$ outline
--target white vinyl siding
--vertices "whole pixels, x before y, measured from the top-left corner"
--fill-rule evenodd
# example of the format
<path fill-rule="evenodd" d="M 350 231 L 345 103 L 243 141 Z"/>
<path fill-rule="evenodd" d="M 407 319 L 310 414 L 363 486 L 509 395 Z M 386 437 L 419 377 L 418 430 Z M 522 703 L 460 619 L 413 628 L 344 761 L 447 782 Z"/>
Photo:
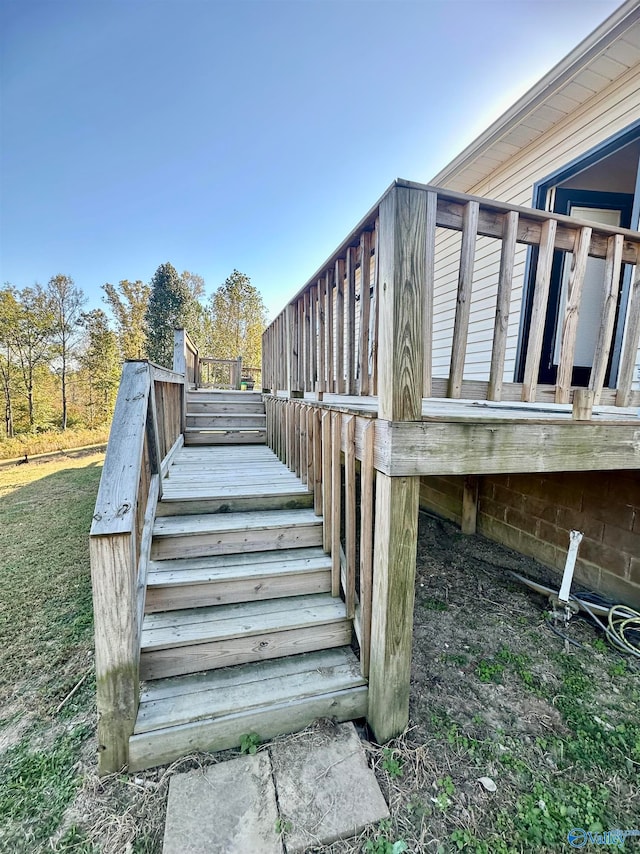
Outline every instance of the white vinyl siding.
<path fill-rule="evenodd" d="M 461 187 L 454 175 L 447 185 L 478 196 L 524 206 L 531 206 L 535 184 L 640 118 L 640 67 L 634 67 L 621 76 L 600 93 L 575 106 L 575 110 L 500 166 L 490 175 L 474 185 Z M 500 241 L 478 237 L 474 277 L 468 349 L 464 375 L 466 379 L 488 380 L 491 354 L 500 253 Z M 435 378 L 448 376 L 456 298 L 460 235 L 439 228 L 436 238 L 436 282 L 434 300 L 434 327 L 433 370 Z M 519 246 L 517 254 L 508 331 L 508 342 L 504 381 L 513 381 L 520 323 L 520 313 L 527 249 Z M 497 147 L 505 154 L 514 148 L 511 144 L 502 142 Z M 634 388 L 639 388 L 637 368 L 634 378 Z M 565 89 L 567 97 L 573 92 Z"/>

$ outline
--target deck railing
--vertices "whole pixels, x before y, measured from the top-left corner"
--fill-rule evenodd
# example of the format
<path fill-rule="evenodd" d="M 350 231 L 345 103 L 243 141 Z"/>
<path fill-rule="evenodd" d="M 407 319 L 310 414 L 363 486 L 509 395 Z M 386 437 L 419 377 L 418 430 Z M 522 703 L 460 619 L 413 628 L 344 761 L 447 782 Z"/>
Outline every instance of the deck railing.
<path fill-rule="evenodd" d="M 313 484 L 316 513 L 322 508 L 326 550 L 332 554 L 334 594 L 342 592 L 360 639 L 364 672 L 369 674 L 369 723 L 381 743 L 402 731 L 408 720 L 413 608 L 420 474 L 383 471 L 386 445 L 397 434 L 422 435 L 423 429 L 403 431 L 403 422 L 421 422 L 432 398 L 572 402 L 574 419 L 590 420 L 594 402 L 625 406 L 640 401 L 640 394 L 631 388 L 640 335 L 640 278 L 624 270 L 630 285 L 624 316 L 617 319 L 624 331 L 617 379 L 604 387 L 613 345 L 623 267 L 635 268 L 640 250 L 639 233 L 404 182 L 396 182 L 264 332 L 263 341 L 263 388 L 267 395 L 267 443 L 287 464 Z M 571 385 L 587 257 L 604 258 L 602 311 L 587 388 Z M 559 370 L 554 386 L 538 383 L 554 253 L 572 256 L 566 283 L 567 299 L 559 324 Z M 510 382 L 506 366 L 515 364 L 513 351 L 524 306 L 516 286 L 522 286 L 527 247 L 535 247 L 530 259 L 535 285 L 524 351 L 523 382 Z M 471 336 L 477 259 L 481 259 L 486 336 L 479 341 L 485 377 L 469 369 L 479 342 Z M 360 560 L 357 556 L 357 461 L 360 465 Z M 465 481 L 466 505 L 474 505 L 474 478 Z M 444 294 L 450 299 L 450 317 L 441 319 Z M 322 465 L 321 487 L 317 485 L 318 457 Z"/>
<path fill-rule="evenodd" d="M 90 533 L 90 553 L 94 607 L 96 684 L 98 714 L 99 768 L 102 774 L 116 771 L 127 763 L 128 740 L 133 730 L 138 705 L 140 640 L 152 530 L 157 501 L 162 493 L 161 479 L 173 454 L 182 444 L 184 376 L 144 361 L 128 361 L 124 365 Z"/>
<path fill-rule="evenodd" d="M 348 618 L 353 618 L 360 649 L 361 670 L 364 676 L 368 677 L 370 660 L 373 556 L 374 471 L 373 456 L 375 421 L 337 412 L 323 411 L 301 400 L 270 397 L 265 400 L 267 419 L 267 442 L 281 460 L 305 483 L 314 497 L 313 503 L 316 514 L 323 516 L 323 550 L 332 556 L 332 595 L 344 597 Z"/>
<path fill-rule="evenodd" d="M 473 399 L 572 402 L 577 388 L 571 384 L 587 257 L 604 259 L 602 310 L 588 389 L 579 392 L 580 406 L 601 403 L 627 406 L 640 400 L 632 385 L 640 335 L 640 277 L 636 277 L 628 293 L 624 335 L 616 381 L 604 387 L 612 348 L 620 294 L 621 270 L 638 262 L 640 234 L 611 226 L 582 222 L 562 215 L 515 206 L 398 180 L 270 325 L 263 336 L 263 386 L 274 391 L 360 395 L 378 394 L 379 379 L 378 352 L 383 323 L 380 316 L 381 288 L 385 287 L 384 269 L 393 269 L 395 261 L 384 254 L 400 248 L 389 240 L 394 224 L 381 225 L 381 210 L 395 193 L 395 213 L 412 248 L 406 260 L 413 285 L 419 289 L 420 342 L 405 341 L 403 347 L 418 343 L 423 353 L 421 376 L 413 378 L 423 398 L 440 397 Z M 482 292 L 491 294 L 495 314 L 492 341 L 485 344 L 488 378 L 481 381 L 468 376 L 464 368 L 479 344 L 470 340 L 476 257 L 498 252 L 493 287 Z M 538 380 L 553 261 L 556 254 L 571 255 L 566 299 L 558 323 L 560 342 L 556 385 L 540 385 Z M 522 247 L 535 247 L 531 260 L 535 284 L 528 331 L 525 337 L 523 383 L 504 379 L 507 348 L 517 335 L 510 317 L 522 317 L 525 307 L 514 302 L 514 283 L 522 284 Z M 450 349 L 447 372 L 433 371 L 434 309 L 444 281 L 457 280 L 454 321 L 444 345 Z M 460 234 L 456 270 L 440 269 L 438 248 L 448 232 Z M 499 249 L 482 245 L 478 238 L 491 238 L 500 243 Z M 443 335 L 439 329 L 437 343 L 441 346 Z M 388 332 L 399 336 L 400 328 Z"/>

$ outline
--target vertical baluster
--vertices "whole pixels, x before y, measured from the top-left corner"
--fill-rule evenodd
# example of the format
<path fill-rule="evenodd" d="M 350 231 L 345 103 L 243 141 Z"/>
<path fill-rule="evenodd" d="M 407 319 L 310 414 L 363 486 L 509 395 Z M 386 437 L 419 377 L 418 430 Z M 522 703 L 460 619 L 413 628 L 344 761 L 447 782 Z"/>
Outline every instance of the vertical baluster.
<path fill-rule="evenodd" d="M 584 227 L 576 232 L 575 243 L 567 291 L 567 296 L 562 328 L 561 350 L 556 383 L 555 398 L 556 403 L 568 403 L 570 398 L 580 307 L 592 232 L 591 227 Z"/>
<path fill-rule="evenodd" d="M 511 211 L 503 216 L 503 231 L 494 330 L 489 383 L 487 396 L 488 400 L 501 400 L 506 352 L 510 306 L 519 216 L 517 212 Z"/>
<path fill-rule="evenodd" d="M 348 247 L 346 254 L 345 306 L 345 393 L 349 395 L 354 394 L 354 381 L 355 333 L 355 251 L 353 247 Z"/>
<path fill-rule="evenodd" d="M 320 408 L 312 407 L 313 427 L 313 462 L 314 480 L 313 484 L 314 502 L 314 511 L 317 516 L 322 516 L 323 512 L 322 480 L 323 476 L 322 444 L 323 440 L 322 421 L 322 412 Z"/>
<path fill-rule="evenodd" d="M 331 460 L 331 545 L 332 567 L 332 596 L 339 597 L 341 568 L 340 562 L 341 542 L 340 536 L 341 530 L 342 477 L 341 472 L 341 416 L 339 412 L 332 412 Z"/>
<path fill-rule="evenodd" d="M 304 378 L 302 388 L 304 392 L 311 390 L 312 386 L 312 378 L 311 355 L 312 348 L 311 339 L 311 298 L 309 288 L 304 293 Z"/>
<path fill-rule="evenodd" d="M 314 392 L 316 388 L 317 374 L 317 343 L 318 339 L 317 320 L 317 289 L 316 285 L 312 285 L 309 290 L 310 310 L 310 315 L 309 319 L 310 325 L 310 350 L 309 391 Z"/>
<path fill-rule="evenodd" d="M 371 611 L 373 576 L 373 508 L 374 474 L 373 460 L 374 444 L 375 420 L 370 420 L 364 428 L 360 480 L 361 492 L 360 511 L 361 523 L 360 546 L 360 596 L 361 618 L 361 666 L 363 677 L 368 678 L 369 669 L 371 634 Z"/>
<path fill-rule="evenodd" d="M 370 314 L 370 290 L 371 268 L 371 233 L 365 230 L 360 238 L 360 322 L 359 365 L 359 372 L 358 394 L 365 396 L 369 394 L 369 336 Z"/>
<path fill-rule="evenodd" d="M 344 259 L 338 259 L 335 264 L 335 292 L 334 296 L 335 306 L 334 334 L 336 357 L 335 361 L 336 367 L 334 390 L 336 394 L 344 394 L 345 389 L 344 370 L 344 291 L 345 263 Z"/>
<path fill-rule="evenodd" d="M 619 373 L 617 394 L 615 402 L 617 406 L 629 406 L 633 373 L 635 367 L 640 339 L 640 268 L 636 265 L 635 278 L 630 292 L 623 351 Z"/>
<path fill-rule="evenodd" d="M 346 572 L 345 596 L 347 615 L 351 620 L 355 613 L 356 549 L 356 459 L 355 436 L 356 421 L 355 416 L 350 416 L 345 419 L 345 537 Z"/>
<path fill-rule="evenodd" d="M 375 220 L 374 235 L 374 267 L 372 305 L 370 309 L 371 322 L 370 343 L 369 359 L 370 365 L 370 374 L 371 378 L 370 391 L 372 395 L 377 395 L 378 391 L 378 360 L 379 322 L 379 272 L 380 268 L 379 259 L 379 217 Z"/>
<path fill-rule="evenodd" d="M 321 419 L 322 427 L 322 504 L 323 526 L 323 548 L 326 553 L 331 553 L 332 533 L 331 534 L 332 513 L 332 420 L 330 411 L 324 411 Z M 333 591 L 332 595 L 338 595 Z"/>
<path fill-rule="evenodd" d="M 624 240 L 623 236 L 619 234 L 608 238 L 604 277 L 605 296 L 601 321 L 588 388 L 594 393 L 594 405 L 599 403 L 604 382 L 611 348 L 619 290 Z"/>
<path fill-rule="evenodd" d="M 326 341 L 326 362 L 327 382 L 325 390 L 330 393 L 334 391 L 334 316 L 333 271 L 327 270 L 325 278 L 325 301 Z"/>
<path fill-rule="evenodd" d="M 461 247 L 456 308 L 452 345 L 449 381 L 447 395 L 451 398 L 460 398 L 461 394 L 467 346 L 467 342 L 472 293 L 472 289 L 479 209 L 479 202 L 471 201 L 465 205 L 463 217 L 462 243 Z"/>
<path fill-rule="evenodd" d="M 326 299 L 325 294 L 326 280 L 324 276 L 318 279 L 317 285 L 318 307 L 317 363 L 317 375 L 316 390 L 320 395 L 327 389 L 326 367 L 325 363 L 326 307 Z"/>
<path fill-rule="evenodd" d="M 426 238 L 425 278 L 423 311 L 423 387 L 422 396 L 426 398 L 430 397 L 432 392 L 432 366 L 433 328 L 433 311 L 435 276 L 435 251 L 437 208 L 437 193 L 428 191 L 427 197 L 426 226 L 425 224 Z"/>
<path fill-rule="evenodd" d="M 527 347 L 522 392 L 522 401 L 527 402 L 535 402 L 546 313 L 549 293 L 550 281 L 557 224 L 556 220 L 549 219 L 544 222 L 542 226 L 535 281 L 533 302 Z"/>

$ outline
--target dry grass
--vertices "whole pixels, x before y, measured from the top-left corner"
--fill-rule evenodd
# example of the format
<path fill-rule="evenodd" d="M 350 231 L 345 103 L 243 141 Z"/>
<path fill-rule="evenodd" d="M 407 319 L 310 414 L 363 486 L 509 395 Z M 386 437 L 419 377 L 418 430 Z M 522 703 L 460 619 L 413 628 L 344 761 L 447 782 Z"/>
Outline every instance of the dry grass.
<path fill-rule="evenodd" d="M 25 454 L 29 457 L 52 452 L 106 444 L 109 434 L 109 425 L 97 429 L 79 428 L 70 428 L 64 431 L 55 430 L 42 433 L 29 433 L 21 434 L 10 439 L 0 440 L 0 460 L 7 460 L 23 458 Z"/>
<path fill-rule="evenodd" d="M 581 648 L 567 646 L 547 629 L 542 600 L 507 579 L 505 568 L 531 574 L 544 572 L 537 564 L 479 538 L 464 538 L 454 526 L 422 515 L 418 558 L 410 726 L 403 736 L 381 747 L 362 739 L 390 809 L 391 819 L 356 838 L 311 850 L 325 854 L 370 854 L 474 852 L 480 854 L 570 851 L 565 837 L 569 826 L 640 828 L 640 719 L 640 674 L 635 666 L 609 649 L 586 622 L 572 623 L 568 631 Z M 0 473 L 0 850 L 19 854 L 52 851 L 80 854 L 160 854 L 168 787 L 172 775 L 223 760 L 235 753 L 190 756 L 172 765 L 131 776 L 120 774 L 101 779 L 96 774 L 91 602 L 87 535 L 100 473 L 101 455 L 8 468 Z M 498 791 L 488 792 L 478 778 L 494 779 Z M 81 679 L 77 692 L 61 705 Z"/>

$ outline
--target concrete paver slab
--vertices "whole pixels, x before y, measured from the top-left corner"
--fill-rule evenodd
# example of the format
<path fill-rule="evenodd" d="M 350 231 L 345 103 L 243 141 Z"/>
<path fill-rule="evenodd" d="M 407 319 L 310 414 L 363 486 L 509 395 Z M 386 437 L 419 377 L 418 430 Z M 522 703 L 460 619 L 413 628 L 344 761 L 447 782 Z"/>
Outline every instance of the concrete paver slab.
<path fill-rule="evenodd" d="M 313 844 L 328 844 L 338 839 L 357 835 L 369 824 L 388 817 L 389 810 L 373 773 L 367 764 L 362 745 L 352 722 L 313 731 L 273 745 L 270 750 L 281 818 L 287 829 L 285 839 L 287 854 L 298 854 Z"/>
<path fill-rule="evenodd" d="M 276 830 L 278 813 L 269 757 L 265 752 L 251 756 L 245 756 L 173 777 L 170 782 L 164 840 L 163 854 L 247 854 L 253 852 L 264 854 L 282 854 L 282 844 Z"/>

